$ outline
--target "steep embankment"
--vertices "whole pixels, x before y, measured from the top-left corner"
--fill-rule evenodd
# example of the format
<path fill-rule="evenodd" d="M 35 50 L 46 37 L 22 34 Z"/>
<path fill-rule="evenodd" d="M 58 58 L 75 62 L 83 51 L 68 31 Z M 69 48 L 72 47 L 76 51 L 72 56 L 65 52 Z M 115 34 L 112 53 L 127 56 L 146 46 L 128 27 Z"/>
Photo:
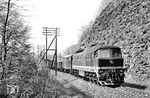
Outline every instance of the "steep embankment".
<path fill-rule="evenodd" d="M 95 20 L 94 23 L 91 28 L 87 33 L 86 35 L 82 36 L 82 40 L 83 39 L 81 43 L 87 44 L 93 42 L 104 44 L 109 44 L 118 46 L 122 49 L 124 60 L 125 58 L 125 65 L 129 66 L 128 72 L 132 75 L 134 80 L 139 81 L 145 81 L 150 80 L 150 1 L 148 0 L 112 0 L 101 12 Z"/>

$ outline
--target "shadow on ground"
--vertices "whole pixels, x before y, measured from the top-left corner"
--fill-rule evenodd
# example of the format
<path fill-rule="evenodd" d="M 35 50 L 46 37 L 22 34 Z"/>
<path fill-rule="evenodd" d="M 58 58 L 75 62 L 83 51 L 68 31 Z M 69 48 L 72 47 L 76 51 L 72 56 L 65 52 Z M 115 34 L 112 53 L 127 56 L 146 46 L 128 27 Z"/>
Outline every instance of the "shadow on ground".
<path fill-rule="evenodd" d="M 71 93 L 68 95 L 72 97 L 70 98 L 91 98 L 93 97 L 89 95 L 79 89 L 75 86 L 71 84 L 73 82 L 77 80 L 77 78 L 70 81 L 66 80 L 64 80 L 62 82 L 63 87 L 65 85 L 69 85 L 67 87 L 67 91 L 68 89 Z"/>
<path fill-rule="evenodd" d="M 74 79 L 70 81 L 64 79 L 62 82 L 63 82 L 62 85 L 64 85 L 72 82 L 78 80 L 77 78 L 75 79 Z"/>
<path fill-rule="evenodd" d="M 92 96 L 91 96 L 87 94 L 86 94 L 77 88 L 73 85 L 71 85 L 68 89 L 73 92 L 75 92 L 71 95 L 69 95 L 73 98 L 92 98 Z"/>
<path fill-rule="evenodd" d="M 128 83 L 126 82 L 121 86 L 125 87 L 136 88 L 136 89 L 145 90 L 147 87 L 143 85 L 136 84 L 132 83 Z"/>
<path fill-rule="evenodd" d="M 119 85 L 107 85 L 106 87 L 114 88 L 121 87 Z"/>

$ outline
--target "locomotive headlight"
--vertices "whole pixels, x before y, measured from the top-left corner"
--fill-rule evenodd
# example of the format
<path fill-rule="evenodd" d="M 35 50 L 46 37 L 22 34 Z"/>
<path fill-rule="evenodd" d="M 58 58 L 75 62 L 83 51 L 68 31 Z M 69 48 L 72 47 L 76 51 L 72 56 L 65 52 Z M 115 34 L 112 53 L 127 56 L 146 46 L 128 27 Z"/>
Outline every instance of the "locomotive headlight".
<path fill-rule="evenodd" d="M 99 70 L 99 74 L 103 73 L 105 71 L 103 70 Z"/>
<path fill-rule="evenodd" d="M 115 70 L 112 70 L 112 72 L 115 72 Z"/>
<path fill-rule="evenodd" d="M 114 61 L 111 59 L 109 60 L 110 64 L 114 64 Z"/>

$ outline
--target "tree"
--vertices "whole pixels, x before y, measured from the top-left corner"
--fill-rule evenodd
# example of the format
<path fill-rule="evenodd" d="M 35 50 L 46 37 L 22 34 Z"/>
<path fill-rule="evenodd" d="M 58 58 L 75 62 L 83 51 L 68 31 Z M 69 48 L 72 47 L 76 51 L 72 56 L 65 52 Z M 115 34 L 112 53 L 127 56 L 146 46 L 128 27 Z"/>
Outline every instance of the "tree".
<path fill-rule="evenodd" d="M 1 34 L 2 38 L 2 62 L 1 60 L 2 64 L 2 78 L 1 76 L 2 80 L 5 79 L 6 74 L 5 73 L 6 65 L 6 61 L 7 47 L 6 35 L 7 31 L 6 33 L 7 30 L 7 26 L 9 14 L 10 6 L 10 0 L 8 0 L 8 6 L 6 14 L 6 17 L 3 23 L 2 32 Z M 3 80 L 2 85 L 4 89 L 5 90 L 2 90 L 5 95 L 6 93 L 6 82 L 4 81 Z"/>
<path fill-rule="evenodd" d="M 69 47 L 65 50 L 63 54 L 66 55 L 74 54 L 79 48 L 79 45 L 77 44 L 75 45 L 73 45 Z"/>
<path fill-rule="evenodd" d="M 34 59 L 31 54 L 30 49 L 31 47 L 29 43 L 28 42 L 29 36 L 28 32 L 30 31 L 30 27 L 29 26 L 25 24 L 25 22 L 21 16 L 20 12 L 18 11 L 18 7 L 10 0 L 7 2 L 4 0 L 2 1 L 0 1 L 0 30 L 1 28 L 0 34 L 2 38 L 1 39 L 1 50 L 2 48 L 0 55 L 1 55 L 2 69 L 3 67 L 2 76 L 3 83 L 4 85 L 6 84 L 5 80 L 11 76 L 12 74 L 16 74 L 19 76 L 22 74 L 20 73 L 24 71 L 23 70 L 30 66 L 30 67 L 33 67 L 29 69 L 33 69 L 36 68 L 35 60 Z M 5 91 L 2 93 L 6 93 L 6 86 L 5 86 L 3 91 Z"/>
<path fill-rule="evenodd" d="M 81 31 L 81 34 L 79 36 L 79 40 L 78 44 L 83 45 L 87 47 L 88 45 L 87 46 L 88 42 L 87 41 L 91 34 L 91 29 L 93 28 L 91 28 L 93 24 L 93 21 L 91 21 L 88 25 L 82 26 L 82 27 L 80 31 Z"/>

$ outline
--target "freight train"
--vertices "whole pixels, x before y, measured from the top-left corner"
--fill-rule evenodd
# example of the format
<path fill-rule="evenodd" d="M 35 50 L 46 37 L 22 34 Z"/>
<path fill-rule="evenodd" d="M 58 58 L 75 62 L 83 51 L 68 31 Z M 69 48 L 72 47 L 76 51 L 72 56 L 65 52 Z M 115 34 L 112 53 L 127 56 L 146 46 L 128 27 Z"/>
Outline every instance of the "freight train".
<path fill-rule="evenodd" d="M 60 71 L 72 74 L 76 76 L 81 77 L 86 80 L 88 80 L 100 85 L 122 85 L 120 84 L 124 83 L 124 79 L 125 73 L 124 75 L 125 68 L 123 68 L 123 60 L 120 47 L 114 46 L 102 46 L 98 45 L 94 44 L 96 45 L 92 45 L 84 49 L 79 49 L 81 50 L 76 51 L 76 53 L 70 55 L 64 56 L 62 62 L 59 62 L 57 68 Z"/>

